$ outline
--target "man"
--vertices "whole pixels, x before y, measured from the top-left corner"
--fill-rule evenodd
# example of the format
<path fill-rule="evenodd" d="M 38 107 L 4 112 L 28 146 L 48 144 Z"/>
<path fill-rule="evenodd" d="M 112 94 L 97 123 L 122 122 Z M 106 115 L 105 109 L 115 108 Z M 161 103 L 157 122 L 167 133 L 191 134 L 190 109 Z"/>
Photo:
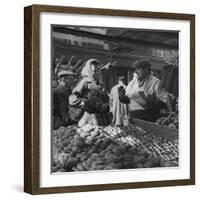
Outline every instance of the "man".
<path fill-rule="evenodd" d="M 118 90 L 121 86 L 124 89 L 126 89 L 125 81 L 125 77 L 124 76 L 120 76 L 118 79 L 118 84 L 114 86 L 111 90 L 110 98 L 111 106 L 111 110 L 113 118 L 112 119 L 112 124 L 118 126 L 122 126 L 126 125 L 125 123 L 128 117 L 127 114 L 127 105 L 120 102 L 118 92 Z"/>
<path fill-rule="evenodd" d="M 149 121 L 156 121 L 158 117 L 159 119 L 160 110 L 164 108 L 169 110 L 167 111 L 171 112 L 172 111 L 171 107 L 170 100 L 167 93 L 162 86 L 161 81 L 151 74 L 151 64 L 148 60 L 142 59 L 138 59 L 140 60 L 136 60 L 133 64 L 134 69 L 135 67 L 135 72 L 136 76 L 128 85 L 125 92 L 124 88 L 120 87 L 119 90 L 119 95 L 120 101 L 124 103 L 129 104 L 129 109 L 131 117 L 133 117 Z"/>
<path fill-rule="evenodd" d="M 70 122 L 68 111 L 69 111 L 69 95 L 71 95 L 71 87 L 73 83 L 74 79 L 74 73 L 70 71 L 63 70 L 58 73 L 59 81 L 59 85 L 55 88 L 53 88 L 53 129 L 56 129 L 60 127 L 61 126 L 65 126 L 69 124 Z"/>

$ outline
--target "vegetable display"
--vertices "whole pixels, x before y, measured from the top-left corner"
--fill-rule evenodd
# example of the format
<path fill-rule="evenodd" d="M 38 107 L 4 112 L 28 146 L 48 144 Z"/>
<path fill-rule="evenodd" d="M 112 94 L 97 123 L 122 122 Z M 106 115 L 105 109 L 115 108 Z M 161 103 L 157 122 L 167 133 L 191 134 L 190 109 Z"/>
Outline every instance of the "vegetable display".
<path fill-rule="evenodd" d="M 142 168 L 163 167 L 178 167 L 178 140 L 172 142 L 160 137 L 155 137 L 154 135 L 143 130 L 137 126 L 131 125 L 122 128 L 109 126 L 93 126 L 88 124 L 80 128 L 76 126 L 62 127 L 54 131 L 53 132 L 53 161 L 52 172 L 63 172 L 103 170 L 126 169 Z"/>

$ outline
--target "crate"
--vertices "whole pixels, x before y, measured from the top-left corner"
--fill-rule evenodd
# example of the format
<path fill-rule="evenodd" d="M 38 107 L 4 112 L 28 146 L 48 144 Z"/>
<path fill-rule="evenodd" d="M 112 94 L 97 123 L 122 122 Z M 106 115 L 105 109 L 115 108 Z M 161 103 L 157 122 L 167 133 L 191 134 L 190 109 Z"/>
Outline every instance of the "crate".
<path fill-rule="evenodd" d="M 132 118 L 131 121 L 132 124 L 138 126 L 149 133 L 155 135 L 155 136 L 160 137 L 173 141 L 178 139 L 178 130 L 173 128 L 165 127 L 158 125 L 154 123 L 150 122 L 135 118 Z"/>

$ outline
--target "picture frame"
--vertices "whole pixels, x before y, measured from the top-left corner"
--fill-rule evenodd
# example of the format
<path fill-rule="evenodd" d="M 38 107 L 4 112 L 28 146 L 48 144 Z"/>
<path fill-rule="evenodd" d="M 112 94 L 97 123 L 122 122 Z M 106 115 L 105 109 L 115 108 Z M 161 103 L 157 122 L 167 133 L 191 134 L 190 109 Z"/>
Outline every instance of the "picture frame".
<path fill-rule="evenodd" d="M 91 8 L 70 7 L 43 5 L 32 5 L 24 8 L 24 191 L 31 194 L 43 194 L 58 193 L 77 192 L 92 191 L 107 190 L 120 189 L 143 188 L 168 186 L 189 185 L 195 184 L 195 15 L 191 14 L 173 13 L 142 11 L 122 10 Z M 157 180 L 147 181 L 119 182 L 95 184 L 58 185 L 54 186 L 41 187 L 41 159 L 43 158 L 41 155 L 42 142 L 41 135 L 41 112 L 42 106 L 40 101 L 41 91 L 41 76 L 45 76 L 41 71 L 41 47 L 42 39 L 40 31 L 42 29 L 41 14 L 42 13 L 61 15 L 73 15 L 88 16 L 92 18 L 96 16 L 100 17 L 125 18 L 125 20 L 130 20 L 134 18 L 140 18 L 147 21 L 150 19 L 157 20 L 165 20 L 190 23 L 188 33 L 189 37 L 189 45 L 187 51 L 189 54 L 189 63 L 188 68 L 190 75 L 188 82 L 190 91 L 189 96 L 189 111 L 188 116 L 189 122 L 189 133 L 187 133 L 189 140 L 189 161 L 188 159 L 189 173 L 188 178 L 184 178 L 165 180 Z M 44 134 L 50 134 L 48 131 Z"/>

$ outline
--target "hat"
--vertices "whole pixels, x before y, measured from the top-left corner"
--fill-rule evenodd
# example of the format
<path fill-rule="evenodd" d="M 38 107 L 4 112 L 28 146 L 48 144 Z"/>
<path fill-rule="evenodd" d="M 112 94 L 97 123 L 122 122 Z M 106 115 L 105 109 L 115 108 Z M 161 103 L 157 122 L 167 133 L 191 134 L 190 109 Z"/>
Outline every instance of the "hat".
<path fill-rule="evenodd" d="M 61 77 L 65 76 L 69 76 L 69 75 L 73 76 L 76 74 L 69 70 L 63 70 L 59 72 L 58 71 L 58 76 Z"/>
<path fill-rule="evenodd" d="M 133 62 L 133 68 L 137 69 L 138 68 L 144 68 L 142 69 L 148 68 L 150 71 L 151 67 L 151 62 L 149 60 L 145 59 L 139 59 Z"/>
<path fill-rule="evenodd" d="M 123 76 L 119 76 L 118 79 L 120 81 L 124 81 L 125 79 L 125 77 Z"/>

